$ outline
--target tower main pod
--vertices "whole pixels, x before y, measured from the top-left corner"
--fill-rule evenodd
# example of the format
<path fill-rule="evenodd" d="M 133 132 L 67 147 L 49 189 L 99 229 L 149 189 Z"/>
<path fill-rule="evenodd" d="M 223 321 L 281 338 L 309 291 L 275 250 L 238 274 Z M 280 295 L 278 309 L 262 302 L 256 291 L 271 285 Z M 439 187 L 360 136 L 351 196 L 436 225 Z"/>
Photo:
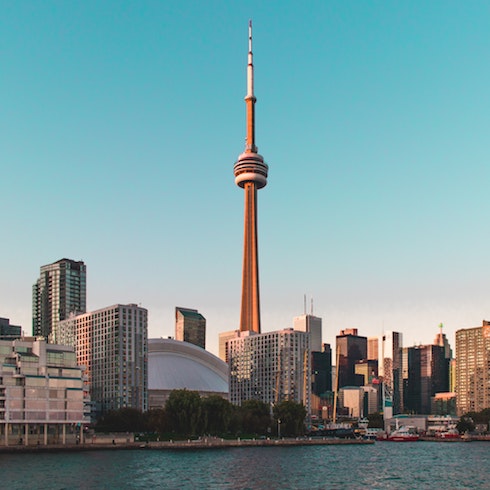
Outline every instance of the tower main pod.
<path fill-rule="evenodd" d="M 258 154 L 258 149 L 255 143 L 255 107 L 256 99 L 254 93 L 254 73 L 252 47 L 252 24 L 250 20 L 249 25 L 249 42 L 247 76 L 246 114 L 247 128 L 245 151 L 240 155 L 234 166 L 235 183 L 244 190 L 245 203 L 244 208 L 244 245 L 240 331 L 253 331 L 257 333 L 261 332 L 258 257 L 257 220 L 257 190 L 263 188 L 267 183 L 268 167 L 262 156 Z"/>

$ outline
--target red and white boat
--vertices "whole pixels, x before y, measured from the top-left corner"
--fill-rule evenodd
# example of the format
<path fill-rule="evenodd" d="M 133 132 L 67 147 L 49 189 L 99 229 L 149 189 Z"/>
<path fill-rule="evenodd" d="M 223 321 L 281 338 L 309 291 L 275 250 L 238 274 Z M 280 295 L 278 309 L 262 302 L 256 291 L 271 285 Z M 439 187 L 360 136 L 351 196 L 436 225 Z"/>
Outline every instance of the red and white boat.
<path fill-rule="evenodd" d="M 461 436 L 458 431 L 454 428 L 450 428 L 450 429 L 436 433 L 436 437 L 442 439 L 461 439 Z"/>
<path fill-rule="evenodd" d="M 414 426 L 403 426 L 399 428 L 381 438 L 377 439 L 383 441 L 404 442 L 413 442 L 418 441 L 420 437 L 416 430 Z"/>

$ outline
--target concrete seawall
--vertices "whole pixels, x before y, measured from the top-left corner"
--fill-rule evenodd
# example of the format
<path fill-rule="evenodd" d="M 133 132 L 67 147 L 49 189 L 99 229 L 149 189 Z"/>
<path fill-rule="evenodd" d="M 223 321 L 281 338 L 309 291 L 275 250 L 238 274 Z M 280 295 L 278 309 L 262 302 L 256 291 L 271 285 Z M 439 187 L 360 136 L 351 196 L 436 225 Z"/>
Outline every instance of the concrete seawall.
<path fill-rule="evenodd" d="M 216 438 L 204 438 L 196 440 L 173 441 L 129 442 L 120 442 L 114 441 L 115 443 L 105 441 L 96 443 L 76 444 L 60 445 L 62 444 L 30 446 L 17 445 L 15 446 L 0 446 L 0 453 L 19 453 L 50 452 L 112 450 L 132 450 L 136 449 L 155 450 L 190 450 L 232 448 L 243 447 L 278 447 L 332 445 L 350 445 L 354 444 L 358 445 L 373 444 L 375 441 L 353 439 L 317 438 L 278 439 L 235 439 L 231 440 Z"/>

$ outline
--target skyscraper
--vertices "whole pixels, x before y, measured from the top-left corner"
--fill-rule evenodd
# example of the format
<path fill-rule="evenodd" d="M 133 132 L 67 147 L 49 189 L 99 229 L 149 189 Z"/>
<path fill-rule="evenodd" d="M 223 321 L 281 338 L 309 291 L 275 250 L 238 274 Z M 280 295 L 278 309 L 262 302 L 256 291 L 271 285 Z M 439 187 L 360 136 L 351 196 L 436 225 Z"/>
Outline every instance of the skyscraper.
<path fill-rule="evenodd" d="M 60 321 L 68 318 L 71 313 L 79 314 L 86 312 L 86 267 L 83 261 L 75 261 L 65 258 L 56 262 L 41 267 L 39 280 L 33 285 L 33 302 L 32 306 L 33 316 L 33 335 L 42 337 L 54 343 L 58 342 L 55 335 L 51 335 Z"/>
<path fill-rule="evenodd" d="M 462 415 L 468 412 L 478 412 L 486 408 L 490 408 L 490 322 L 483 320 L 482 326 L 468 329 L 463 329 L 456 331 L 456 383 L 457 405 L 458 415 Z"/>
<path fill-rule="evenodd" d="M 421 414 L 431 414 L 431 398 L 437 393 L 447 392 L 449 387 L 449 360 L 445 356 L 445 351 L 444 346 L 434 345 L 421 345 L 402 349 L 402 354 L 403 400 L 403 408 L 405 412 Z"/>
<path fill-rule="evenodd" d="M 349 329 L 341 330 L 340 333 L 336 338 L 336 347 L 338 366 L 338 374 L 337 389 L 347 386 L 362 386 L 364 383 L 364 376 L 355 373 L 355 366 L 356 362 L 365 359 L 367 355 L 367 338 L 358 335 L 358 329 Z"/>
<path fill-rule="evenodd" d="M 393 414 L 401 413 L 403 400 L 402 365 L 401 360 L 402 338 L 402 333 L 391 331 L 386 331 L 379 339 L 378 346 L 379 350 L 378 361 L 378 373 L 381 378 L 382 376 L 384 393 L 383 406 L 384 419 L 391 418 Z"/>
<path fill-rule="evenodd" d="M 313 315 L 307 314 L 293 318 L 293 328 L 298 331 L 309 332 L 311 336 L 310 344 L 312 352 L 321 352 L 322 348 L 322 319 Z"/>
<path fill-rule="evenodd" d="M 99 310 L 72 317 L 59 323 L 57 336 L 61 344 L 75 346 L 78 365 L 85 366 L 85 390 L 89 392 L 97 416 L 107 411 L 128 407 L 145 411 L 148 407 L 148 313 L 146 309 L 133 304 L 117 304 Z"/>
<path fill-rule="evenodd" d="M 185 341 L 193 344 L 205 349 L 206 323 L 204 316 L 194 309 L 175 307 L 175 339 L 181 341 Z"/>
<path fill-rule="evenodd" d="M 245 151 L 239 155 L 238 159 L 234 166 L 235 184 L 244 189 L 245 200 L 243 269 L 242 278 L 242 291 L 240 325 L 240 331 L 253 331 L 257 333 L 261 333 L 260 310 L 259 283 L 258 252 L 257 225 L 257 190 L 263 188 L 267 183 L 268 167 L 262 156 L 258 154 L 258 149 L 255 143 L 255 106 L 256 98 L 254 94 L 254 75 L 252 45 L 252 25 L 250 20 L 249 27 L 249 45 L 247 75 L 246 116 L 247 126 Z"/>

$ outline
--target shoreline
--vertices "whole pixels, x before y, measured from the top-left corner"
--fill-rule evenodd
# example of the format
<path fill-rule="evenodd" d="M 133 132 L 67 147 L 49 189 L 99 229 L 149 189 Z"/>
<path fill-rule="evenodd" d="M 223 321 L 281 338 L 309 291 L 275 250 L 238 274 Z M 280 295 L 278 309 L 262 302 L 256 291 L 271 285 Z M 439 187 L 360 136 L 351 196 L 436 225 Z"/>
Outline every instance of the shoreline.
<path fill-rule="evenodd" d="M 234 439 L 230 440 L 217 438 L 204 438 L 200 440 L 170 441 L 130 442 L 113 444 L 109 442 L 99 443 L 71 444 L 30 445 L 26 446 L 20 445 L 4 446 L 0 446 L 0 453 L 28 453 L 51 452 L 76 452 L 106 450 L 194 450 L 216 449 L 250 447 L 282 447 L 305 446 L 332 445 L 357 445 L 374 444 L 374 441 L 357 439 L 339 439 L 331 438 L 317 439 L 313 438 L 283 439 Z"/>

